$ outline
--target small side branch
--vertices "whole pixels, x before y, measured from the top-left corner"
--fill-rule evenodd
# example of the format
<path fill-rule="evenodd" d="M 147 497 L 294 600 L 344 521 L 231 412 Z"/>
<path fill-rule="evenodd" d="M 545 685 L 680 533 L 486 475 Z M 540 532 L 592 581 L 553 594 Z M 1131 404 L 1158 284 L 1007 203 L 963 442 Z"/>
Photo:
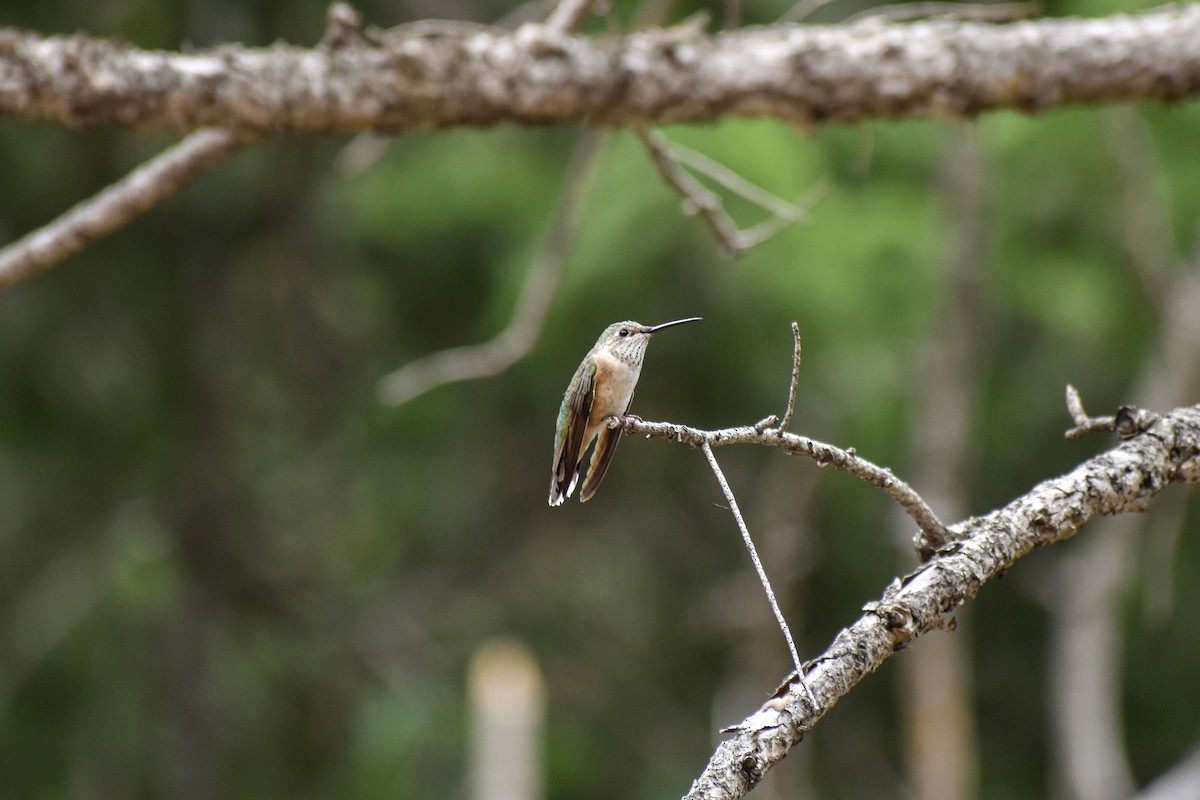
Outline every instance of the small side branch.
<path fill-rule="evenodd" d="M 799 324 L 794 320 L 791 324 L 794 342 L 793 365 L 787 404 L 783 419 L 779 425 L 780 431 L 786 431 L 794 415 L 795 406 L 801 360 L 801 342 Z"/>
<path fill-rule="evenodd" d="M 726 254 L 735 255 L 745 249 L 741 244 L 737 225 L 726 212 L 719 196 L 701 183 L 683 168 L 671 157 L 664 137 L 654 131 L 639 126 L 633 130 L 646 150 L 652 162 L 664 180 L 684 198 L 684 214 L 698 214 L 708 226 Z"/>
<path fill-rule="evenodd" d="M 1113 431 L 1122 439 L 1129 439 L 1144 432 L 1158 420 L 1158 415 L 1145 409 L 1126 405 L 1120 407 L 1114 416 L 1091 417 L 1085 412 L 1079 392 L 1069 383 L 1066 390 L 1066 404 L 1076 426 L 1064 433 L 1066 439 L 1077 439 L 1094 432 L 1103 431 Z"/>
<path fill-rule="evenodd" d="M 889 22 L 909 21 L 918 19 L 935 18 L 997 22 L 1003 22 L 1036 16 L 1044 13 L 1041 2 L 975 3 L 939 2 L 912 2 L 872 9 L 848 17 L 846 21 L 851 22 L 869 18 Z"/>
<path fill-rule="evenodd" d="M 631 434 L 686 443 L 699 448 L 743 444 L 777 447 L 789 453 L 806 456 L 817 462 L 819 466 L 830 466 L 858 477 L 883 491 L 903 508 L 919 526 L 933 550 L 951 541 L 951 533 L 916 491 L 886 468 L 878 466 L 856 454 L 852 448 L 846 450 L 776 428 L 759 429 L 755 425 L 712 430 L 703 430 L 679 424 L 663 422 L 647 422 L 632 416 L 609 417 L 609 428 L 620 428 Z"/>
<path fill-rule="evenodd" d="M 799 657 L 790 629 L 780 608 L 756 549 L 743 518 L 734 495 L 720 467 L 710 446 L 706 443 L 701 447 L 727 500 L 743 539 L 774 615 L 786 641 L 796 672 L 796 678 L 812 704 L 813 710 L 817 708 L 815 697 L 805 683 L 803 666 Z"/>
<path fill-rule="evenodd" d="M 735 256 L 758 245 L 806 217 L 809 210 L 830 191 L 832 184 L 828 181 L 819 181 L 796 203 L 790 203 L 757 186 L 716 161 L 698 152 L 671 142 L 660 134 L 644 127 L 634 127 L 635 132 L 661 177 L 682 196 L 684 214 L 699 215 L 709 227 L 726 255 Z M 770 215 L 761 222 L 747 229 L 740 229 L 726 210 L 720 196 L 708 188 L 683 167 L 686 166 L 708 177 L 725 188 L 766 210 Z"/>
<path fill-rule="evenodd" d="M 71 256 L 94 241 L 124 225 L 170 196 L 199 174 L 234 153 L 254 138 L 252 134 L 223 129 L 208 129 L 195 132 L 91 198 L 77 205 L 55 220 L 0 249 L 0 291 Z"/>
<path fill-rule="evenodd" d="M 544 23 L 549 32 L 558 35 L 566 35 L 576 30 L 582 23 L 592 5 L 592 0 L 561 0 Z"/>

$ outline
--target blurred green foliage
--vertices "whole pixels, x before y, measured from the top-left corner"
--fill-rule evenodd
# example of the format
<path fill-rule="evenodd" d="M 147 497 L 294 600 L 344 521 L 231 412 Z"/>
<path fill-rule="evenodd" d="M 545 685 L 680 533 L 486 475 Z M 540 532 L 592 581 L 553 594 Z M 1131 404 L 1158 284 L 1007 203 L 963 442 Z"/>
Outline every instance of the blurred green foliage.
<path fill-rule="evenodd" d="M 465 794 L 467 733 L 463 678 L 472 649 L 498 633 L 528 642 L 547 676 L 550 798 L 677 797 L 702 765 L 721 720 L 710 717 L 714 690 L 730 682 L 750 686 L 745 714 L 785 670 L 785 654 L 730 518 L 707 467 L 694 451 L 660 442 L 626 441 L 594 502 L 545 507 L 553 419 L 570 374 L 605 323 L 628 317 L 651 323 L 697 313 L 706 322 L 655 340 L 634 409 L 643 416 L 710 427 L 748 423 L 783 409 L 796 319 L 805 344 L 795 431 L 844 445 L 907 473 L 924 350 L 944 332 L 947 249 L 955 231 L 944 187 L 948 142 L 965 132 L 983 150 L 985 259 L 977 264 L 964 508 L 981 514 L 1105 446 L 1099 439 L 1064 443 L 1063 385 L 1072 381 L 1095 410 L 1143 399 L 1131 394 L 1156 352 L 1157 316 L 1131 269 L 1113 141 L 1102 134 L 1108 110 L 1075 109 L 1033 117 L 997 112 L 969 125 L 913 121 L 802 132 L 768 119 L 664 131 L 785 198 L 827 176 L 834 188 L 805 221 L 735 261 L 721 259 L 705 226 L 683 214 L 630 133 L 612 132 L 576 249 L 535 351 L 501 377 L 437 389 L 396 410 L 378 405 L 374 386 L 387 371 L 433 350 L 485 340 L 504 326 L 557 201 L 576 130 L 508 128 L 420 133 L 394 139 L 364 172 L 345 167 L 356 137 L 282 137 L 241 153 L 138 221 L 56 268 L 0 295 L 0 782 L 10 797 L 439 797 Z M 773 564 L 804 654 L 813 655 L 912 559 L 898 545 L 892 507 L 854 479 L 769 452 L 718 452 L 754 532 L 783 519 L 803 533 L 794 564 Z M 972 644 L 984 798 L 1028 797 L 1048 791 L 1044 582 L 1075 541 L 1034 556 L 980 596 L 957 634 Z M 1191 498 L 1174 558 L 1148 562 L 1127 600 L 1128 739 L 1138 779 L 1151 780 L 1194 741 L 1200 705 L 1192 664 L 1200 639 L 1194 608 L 1200 506 Z M 9 121 L 0 124 L 0 236 L 11 241 L 107 185 L 171 141 L 165 136 Z M 324 3 L 12 2 L 8 3 L 3 22 L 49 32 L 83 30 L 155 47 L 319 38 Z M 805 742 L 805 767 L 821 798 L 904 797 L 897 672 L 891 663 L 840 704 Z M 1176 261 L 1193 251 L 1200 213 L 1200 105 L 1137 108 Z M 367 21 L 384 26 L 436 13 L 492 21 L 513 9 L 502 2 L 358 3 Z M 1144 612 L 1146 584 L 1174 585 L 1166 610 Z M 770 22 L 787 3 L 743 3 L 747 21 Z M 1097 3 L 1056 2 L 1052 13 L 1100 13 Z M 820 12 L 823 22 L 867 6 L 847 0 Z M 731 199 L 730 211 L 746 226 L 762 212 Z M 765 655 L 751 670 L 737 652 L 754 640 Z"/>

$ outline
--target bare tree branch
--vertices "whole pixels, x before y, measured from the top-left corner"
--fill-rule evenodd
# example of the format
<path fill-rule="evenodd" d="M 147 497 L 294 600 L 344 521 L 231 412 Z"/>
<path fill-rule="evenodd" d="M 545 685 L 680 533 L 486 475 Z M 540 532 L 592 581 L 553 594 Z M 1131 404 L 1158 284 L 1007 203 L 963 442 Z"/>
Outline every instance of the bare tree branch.
<path fill-rule="evenodd" d="M 970 117 L 997 107 L 1033 112 L 1079 103 L 1101 104 L 1132 100 L 1179 100 L 1200 95 L 1200 5 L 1191 4 L 1095 19 L 1042 19 L 999 25 L 948 20 L 895 23 L 867 20 L 844 26 L 775 25 L 704 35 L 693 26 L 598 37 L 561 35 L 541 24 L 526 24 L 514 31 L 466 25 L 358 31 L 344 24 L 334 39 L 313 50 L 280 44 L 261 49 L 232 45 L 185 53 L 140 50 L 124 43 L 82 36 L 45 36 L 14 29 L 0 30 L 0 115 L 58 120 L 73 125 L 110 124 L 189 131 L 204 127 L 252 128 L 271 132 L 357 130 L 396 132 L 420 128 L 512 122 L 544 124 L 569 122 L 613 126 L 709 121 L 732 115 L 770 116 L 799 123 L 914 117 Z"/>
<path fill-rule="evenodd" d="M 1189 800 L 1195 796 L 1196 788 L 1200 783 L 1200 745 L 1197 745 L 1169 772 L 1159 777 L 1131 800 Z"/>
<path fill-rule="evenodd" d="M 792 321 L 791 326 L 794 342 L 793 363 L 788 398 L 783 419 L 779 424 L 780 431 L 786 431 L 794 415 L 801 362 L 801 340 L 798 322 Z"/>
<path fill-rule="evenodd" d="M 77 205 L 55 220 L 0 249 L 0 290 L 5 288 L 76 253 L 92 242 L 127 223 L 174 193 L 200 173 L 235 152 L 255 137 L 250 134 L 225 130 L 200 130 L 136 169 L 127 176 L 91 198 Z"/>
<path fill-rule="evenodd" d="M 1075 426 L 1064 433 L 1066 439 L 1076 439 L 1095 432 L 1114 431 L 1122 438 L 1130 438 L 1141 433 L 1156 421 L 1156 415 L 1148 410 L 1131 406 L 1121 406 L 1115 415 L 1102 417 L 1090 417 L 1085 412 L 1078 391 L 1069 383 L 1066 388 L 1066 402 Z"/>
<path fill-rule="evenodd" d="M 703 154 L 671 142 L 657 132 L 638 126 L 634 130 L 663 179 L 683 197 L 685 213 L 699 215 L 708 225 L 726 255 L 737 255 L 763 242 L 792 224 L 803 220 L 811 208 L 833 188 L 829 181 L 822 180 L 813 185 L 797 203 L 789 203 L 759 187 Z M 744 230 L 740 229 L 725 209 L 721 197 L 706 187 L 680 165 L 686 165 L 706 175 L 735 193 L 767 210 L 771 215 L 759 224 Z"/>
<path fill-rule="evenodd" d="M 592 0 L 561 0 L 547 19 L 545 24 L 547 29 L 558 34 L 565 34 L 576 30 L 582 23 L 592 5 Z"/>
<path fill-rule="evenodd" d="M 852 448 L 846 450 L 772 427 L 746 426 L 714 430 L 702 430 L 674 423 L 645 421 L 633 416 L 613 416 L 608 423 L 611 428 L 621 428 L 628 433 L 686 443 L 696 447 L 707 445 L 713 447 L 740 444 L 750 444 L 777 447 L 789 453 L 803 455 L 813 459 L 821 466 L 831 466 L 854 475 L 884 491 L 910 515 L 921 529 L 927 542 L 935 542 L 941 547 L 953 537 L 925 502 L 910 486 L 886 468 L 880 467 L 857 455 Z"/>
<path fill-rule="evenodd" d="M 528 273 L 511 320 L 505 328 L 488 342 L 439 351 L 405 365 L 381 379 L 378 389 L 379 400 L 388 405 L 400 405 L 440 385 L 491 376 L 501 372 L 526 355 L 536 342 L 563 271 L 572 253 L 576 236 L 597 171 L 604 133 L 589 130 L 582 133 L 566 175 L 562 194 L 542 251 Z"/>
<path fill-rule="evenodd" d="M 936 2 L 901 3 L 873 8 L 848 17 L 847 21 L 870 18 L 892 21 L 910 20 L 922 18 L 939 17 L 958 19 L 984 20 L 993 22 L 1032 17 L 1043 12 L 1042 4 L 1037 2 L 981 3 Z"/>
<path fill-rule="evenodd" d="M 1000 510 L 955 525 L 960 537 L 911 574 L 892 582 L 877 601 L 866 604 L 866 614 L 838 634 L 825 652 L 808 663 L 804 678 L 819 702 L 815 713 L 793 679 L 755 713 L 727 731 L 733 736 L 718 746 L 707 766 L 686 795 L 687 800 L 716 800 L 742 797 L 816 724 L 820 717 L 867 675 L 921 634 L 953 625 L 950 615 L 990 580 L 1010 570 L 1019 559 L 1036 548 L 1065 539 L 1094 518 L 1141 508 L 1142 502 L 1172 483 L 1188 479 L 1189 464 L 1200 460 L 1200 404 L 1163 414 L 1145 433 L 1087 461 L 1063 476 L 1044 481 Z"/>
<path fill-rule="evenodd" d="M 791 203 L 774 195 L 743 177 L 719 162 L 702 153 L 675 142 L 663 139 L 663 143 L 667 154 L 676 161 L 710 178 L 739 196 L 759 206 L 770 213 L 791 222 L 799 222 L 806 217 L 812 203 Z M 813 193 L 820 195 L 828 191 L 827 182 L 821 182 L 822 191 Z"/>
<path fill-rule="evenodd" d="M 703 443 L 701 448 L 729 504 L 729 508 L 742 535 L 744 543 L 749 553 L 759 579 L 780 629 L 784 636 L 800 685 L 815 709 L 816 701 L 804 681 L 802 665 L 789 627 L 776 599 L 775 595 L 741 513 L 734 495 L 708 443 Z"/>
<path fill-rule="evenodd" d="M 684 213 L 690 215 L 697 214 L 708 225 L 725 255 L 736 255 L 746 249 L 741 240 L 741 231 L 725 210 L 720 197 L 679 166 L 669 151 L 669 143 L 660 133 L 638 126 L 634 131 L 644 147 L 662 178 L 684 198 Z"/>

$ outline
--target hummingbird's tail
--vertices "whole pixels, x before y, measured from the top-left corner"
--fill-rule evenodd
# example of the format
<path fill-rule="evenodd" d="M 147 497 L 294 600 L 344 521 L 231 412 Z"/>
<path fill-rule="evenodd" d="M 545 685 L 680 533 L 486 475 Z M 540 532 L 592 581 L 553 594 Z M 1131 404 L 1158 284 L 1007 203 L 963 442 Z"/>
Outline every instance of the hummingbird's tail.
<path fill-rule="evenodd" d="M 551 507 L 556 507 L 560 505 L 573 494 L 578 478 L 579 472 L 577 467 L 571 474 L 568 481 L 560 478 L 557 469 L 552 479 L 548 502 Z"/>

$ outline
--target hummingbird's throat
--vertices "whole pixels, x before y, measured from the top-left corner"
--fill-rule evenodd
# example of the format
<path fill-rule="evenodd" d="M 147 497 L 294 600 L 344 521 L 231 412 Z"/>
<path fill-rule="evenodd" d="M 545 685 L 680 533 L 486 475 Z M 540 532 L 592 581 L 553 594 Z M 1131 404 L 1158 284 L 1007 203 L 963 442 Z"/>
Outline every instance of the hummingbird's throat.
<path fill-rule="evenodd" d="M 614 357 L 631 366 L 640 366 L 643 361 L 650 336 L 643 334 L 636 334 L 617 342 L 611 348 Z"/>

